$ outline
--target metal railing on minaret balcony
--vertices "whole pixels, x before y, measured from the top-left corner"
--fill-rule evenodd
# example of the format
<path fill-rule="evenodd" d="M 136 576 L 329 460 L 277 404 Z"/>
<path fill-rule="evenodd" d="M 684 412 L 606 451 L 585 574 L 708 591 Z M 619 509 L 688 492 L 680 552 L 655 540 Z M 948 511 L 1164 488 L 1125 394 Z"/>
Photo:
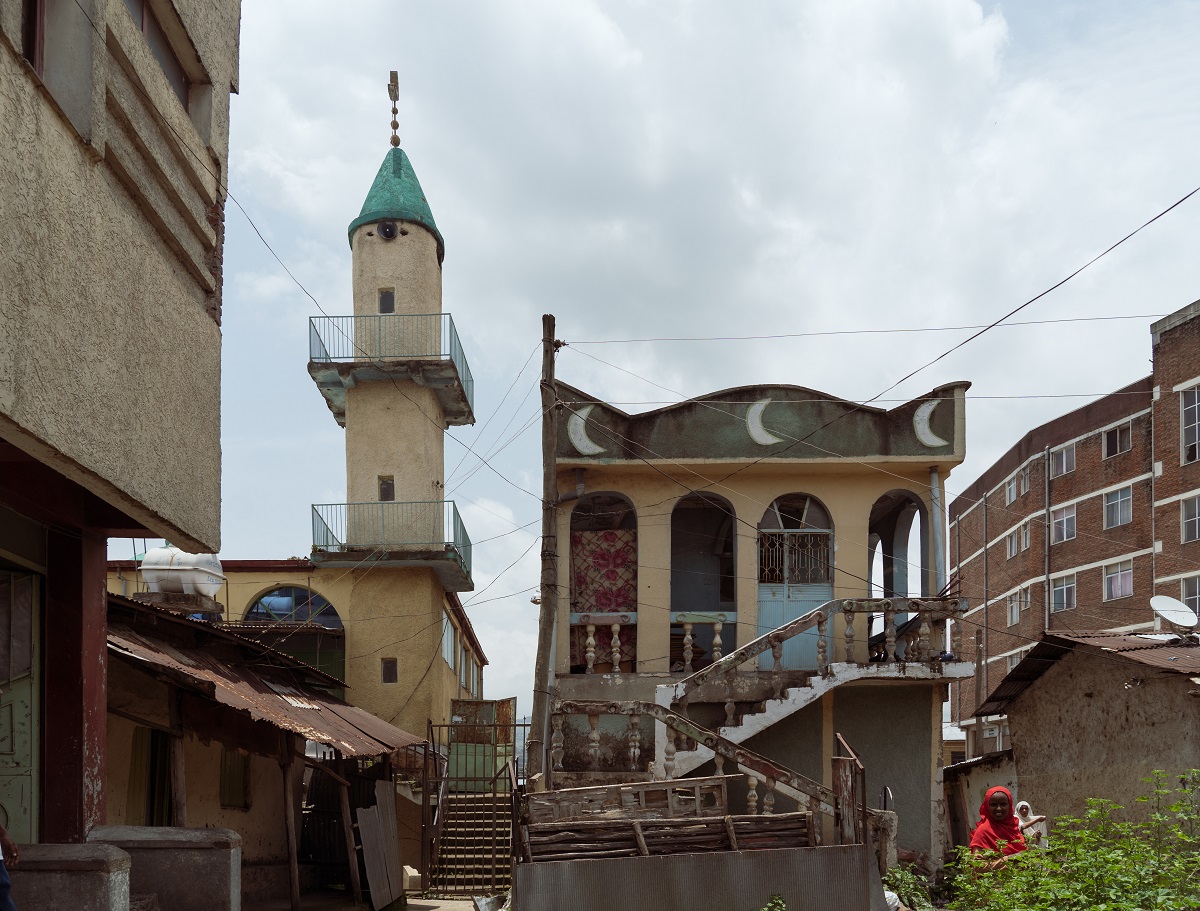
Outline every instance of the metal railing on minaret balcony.
<path fill-rule="evenodd" d="M 449 313 L 433 314 L 374 314 L 355 316 L 310 317 L 310 361 L 319 363 L 342 362 L 378 362 L 434 360 L 450 362 L 455 368 L 469 404 L 473 407 L 473 378 L 460 340 Z"/>
<path fill-rule="evenodd" d="M 425 562 L 439 554 L 458 563 L 467 575 L 471 573 L 472 545 L 454 501 L 408 502 L 387 501 L 312 505 L 313 545 L 315 552 L 343 554 L 360 551 L 379 551 L 385 559 L 403 562 L 406 556 Z"/>

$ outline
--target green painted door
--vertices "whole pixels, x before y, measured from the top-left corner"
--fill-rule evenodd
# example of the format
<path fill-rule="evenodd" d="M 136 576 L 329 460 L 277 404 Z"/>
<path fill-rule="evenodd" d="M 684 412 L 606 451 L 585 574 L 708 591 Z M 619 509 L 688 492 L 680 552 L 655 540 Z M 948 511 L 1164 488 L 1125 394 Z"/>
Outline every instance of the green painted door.
<path fill-rule="evenodd" d="M 38 770 L 37 765 L 39 739 L 37 669 L 39 578 L 34 574 L 0 571 L 0 820 L 17 843 L 31 843 L 37 840 Z"/>

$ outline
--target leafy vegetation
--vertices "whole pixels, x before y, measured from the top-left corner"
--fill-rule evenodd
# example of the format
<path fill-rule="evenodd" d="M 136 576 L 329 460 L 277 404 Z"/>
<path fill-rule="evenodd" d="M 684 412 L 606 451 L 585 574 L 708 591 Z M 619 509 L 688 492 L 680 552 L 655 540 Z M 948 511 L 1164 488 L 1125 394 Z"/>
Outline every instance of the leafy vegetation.
<path fill-rule="evenodd" d="M 1106 800 L 1090 800 L 1083 818 L 1063 817 L 1056 821 L 1045 850 L 1029 849 L 997 864 L 995 855 L 972 855 L 963 848 L 958 854 L 952 908 L 961 911 L 1192 911 L 1200 907 L 1200 771 L 1193 770 L 1180 777 L 1178 789 L 1167 787 L 1165 773 L 1155 771 L 1149 794 L 1137 800 L 1148 804 L 1149 815 L 1145 822 L 1122 821 L 1114 815 L 1122 808 Z"/>
<path fill-rule="evenodd" d="M 773 895 L 762 911 L 787 911 L 786 904 L 780 895 Z"/>
<path fill-rule="evenodd" d="M 896 894 L 904 905 L 914 911 L 933 911 L 933 905 L 930 898 L 928 881 L 919 873 L 912 864 L 890 868 L 883 876 L 883 885 L 885 889 Z"/>

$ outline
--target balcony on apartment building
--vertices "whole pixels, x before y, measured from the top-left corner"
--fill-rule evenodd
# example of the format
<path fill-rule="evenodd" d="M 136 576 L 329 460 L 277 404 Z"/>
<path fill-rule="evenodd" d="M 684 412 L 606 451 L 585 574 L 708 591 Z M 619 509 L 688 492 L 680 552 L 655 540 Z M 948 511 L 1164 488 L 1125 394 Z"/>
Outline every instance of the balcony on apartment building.
<path fill-rule="evenodd" d="M 407 380 L 431 389 L 439 401 L 448 426 L 473 424 L 473 378 L 451 316 L 445 313 L 416 315 L 385 313 L 356 316 L 310 317 L 310 357 L 308 369 L 339 424 L 345 426 L 347 389 L 361 382 Z"/>
<path fill-rule="evenodd" d="M 446 591 L 462 592 L 474 589 L 471 574 L 472 545 L 454 501 L 410 502 L 385 502 L 318 504 L 312 507 L 313 539 L 312 562 L 330 566 L 384 565 L 428 568 L 434 571 Z"/>

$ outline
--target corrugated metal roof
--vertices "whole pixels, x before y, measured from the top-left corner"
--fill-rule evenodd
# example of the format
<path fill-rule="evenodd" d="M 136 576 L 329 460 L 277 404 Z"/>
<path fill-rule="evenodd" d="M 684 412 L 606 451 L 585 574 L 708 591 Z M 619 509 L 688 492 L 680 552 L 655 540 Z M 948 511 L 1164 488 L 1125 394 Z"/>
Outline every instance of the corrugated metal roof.
<path fill-rule="evenodd" d="M 1074 632 L 1044 633 L 1040 642 L 1004 678 L 975 712 L 976 717 L 1004 714 L 1009 704 L 1064 655 L 1071 651 L 1116 657 L 1159 670 L 1187 675 L 1200 675 L 1200 643 L 1193 638 L 1176 637 L 1152 638 L 1146 634 L 1141 635 L 1103 631 L 1080 631 Z"/>
<path fill-rule="evenodd" d="M 310 686 L 288 682 L 282 673 L 276 680 L 261 674 L 246 664 L 234 666 L 206 653 L 202 644 L 189 648 L 140 629 L 109 620 L 108 647 L 111 652 L 131 662 L 150 665 L 170 678 L 254 719 L 335 748 L 346 756 L 373 756 L 391 752 L 422 741 L 368 713 Z M 277 661 L 278 653 L 270 653 L 269 658 Z M 308 671 L 307 667 L 299 665 L 297 669 Z M 268 650 L 262 649 L 264 659 Z"/>

